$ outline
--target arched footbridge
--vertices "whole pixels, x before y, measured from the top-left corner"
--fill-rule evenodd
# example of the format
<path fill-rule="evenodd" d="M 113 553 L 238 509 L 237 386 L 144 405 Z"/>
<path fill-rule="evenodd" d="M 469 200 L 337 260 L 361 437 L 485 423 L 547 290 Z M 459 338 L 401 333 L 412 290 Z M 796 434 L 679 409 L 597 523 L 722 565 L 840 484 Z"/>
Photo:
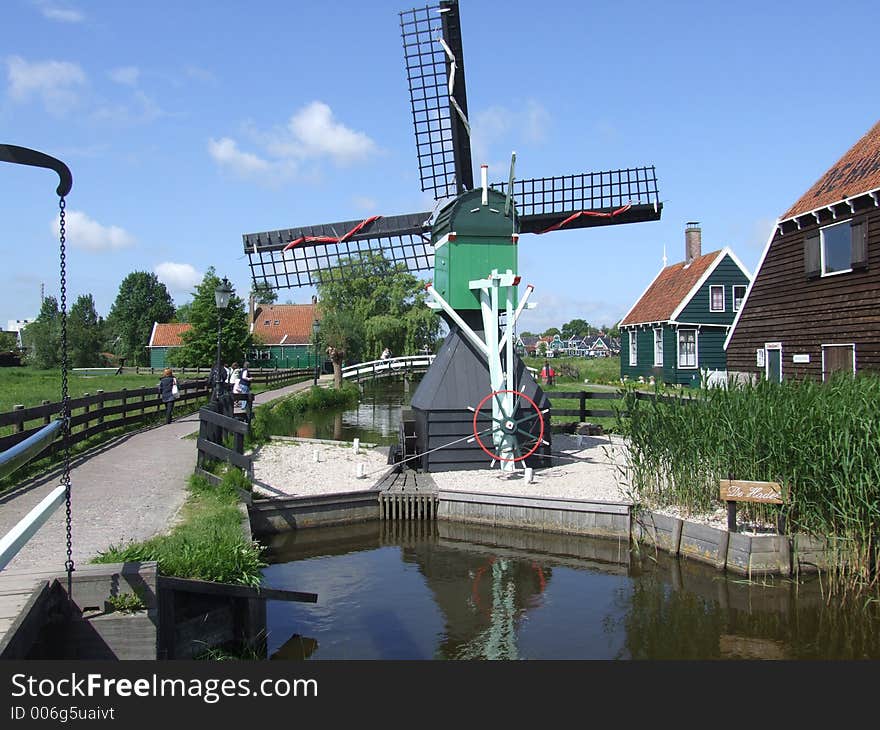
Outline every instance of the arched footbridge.
<path fill-rule="evenodd" d="M 413 355 L 359 363 L 342 368 L 342 377 L 347 380 L 356 381 L 375 378 L 424 373 L 435 359 L 434 353 L 427 355 Z"/>

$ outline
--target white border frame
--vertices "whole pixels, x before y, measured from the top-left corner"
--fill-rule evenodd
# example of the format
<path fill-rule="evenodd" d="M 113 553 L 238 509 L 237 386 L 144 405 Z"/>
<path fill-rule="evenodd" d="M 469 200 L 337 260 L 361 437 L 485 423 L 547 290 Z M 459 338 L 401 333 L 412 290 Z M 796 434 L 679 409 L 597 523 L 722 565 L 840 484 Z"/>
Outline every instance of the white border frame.
<path fill-rule="evenodd" d="M 829 224 L 819 228 L 818 230 L 820 237 L 820 278 L 824 278 L 852 272 L 852 218 L 846 220 Z M 849 247 L 850 251 L 850 267 L 842 270 L 830 272 L 825 272 L 825 231 L 830 228 L 848 225 L 850 229 L 850 243 Z"/>
<path fill-rule="evenodd" d="M 676 365 L 677 370 L 699 370 L 699 328 L 681 328 L 676 330 L 676 348 L 677 350 Z M 694 332 L 695 358 L 695 365 L 691 366 L 681 366 L 681 338 L 680 336 L 682 332 Z"/>
<path fill-rule="evenodd" d="M 765 364 L 764 369 L 765 373 L 765 377 L 769 382 L 769 375 L 770 363 L 768 351 L 773 350 L 778 350 L 780 354 L 779 361 L 779 382 L 782 382 L 784 375 L 784 368 L 783 349 L 782 342 L 764 342 L 765 358 Z"/>
<path fill-rule="evenodd" d="M 629 358 L 628 356 L 629 367 L 637 367 L 638 350 L 637 333 L 637 328 L 632 329 L 628 330 L 629 337 L 628 346 L 628 350 Z"/>
<path fill-rule="evenodd" d="M 745 302 L 745 297 L 748 290 L 748 284 L 731 284 L 731 293 L 732 311 L 736 313 L 742 309 Z M 736 298 L 735 289 L 738 287 L 744 290 L 741 299 L 740 306 L 738 309 L 736 306 Z"/>
<path fill-rule="evenodd" d="M 825 347 L 850 347 L 852 350 L 852 354 L 853 376 L 857 372 L 856 357 L 856 343 L 820 343 L 821 361 L 821 374 L 822 382 L 825 382 L 826 378 L 825 357 Z"/>
<path fill-rule="evenodd" d="M 653 346 L 654 354 L 653 367 L 664 367 L 664 338 L 663 327 L 655 327 L 653 330 Z M 657 361 L 657 338 L 656 336 L 659 331 L 660 335 L 660 362 Z"/>
<path fill-rule="evenodd" d="M 725 290 L 726 288 L 724 284 L 709 284 L 709 313 L 722 313 L 726 312 L 726 294 Z M 722 289 L 722 304 L 721 309 L 715 309 L 712 305 L 712 289 Z"/>

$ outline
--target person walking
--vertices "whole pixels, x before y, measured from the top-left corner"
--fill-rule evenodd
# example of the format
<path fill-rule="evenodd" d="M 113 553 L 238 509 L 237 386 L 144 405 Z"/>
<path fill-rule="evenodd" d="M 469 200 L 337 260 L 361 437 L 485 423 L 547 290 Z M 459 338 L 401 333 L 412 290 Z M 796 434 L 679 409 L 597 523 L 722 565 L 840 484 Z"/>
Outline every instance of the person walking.
<path fill-rule="evenodd" d="M 249 361 L 244 361 L 243 366 L 240 371 L 238 383 L 238 392 L 242 394 L 246 394 L 250 392 L 250 388 L 251 382 L 249 370 Z M 239 401 L 239 407 L 243 410 L 247 408 L 247 400 Z"/>
<path fill-rule="evenodd" d="M 545 385 L 550 386 L 554 384 L 555 371 L 546 359 L 544 365 L 540 372 L 539 377 L 541 378 Z"/>
<path fill-rule="evenodd" d="M 178 395 L 178 385 L 176 377 L 174 377 L 171 368 L 164 368 L 163 375 L 158 384 L 157 389 L 160 397 L 165 406 L 165 423 L 170 425 L 172 418 L 172 414 L 174 402 Z"/>

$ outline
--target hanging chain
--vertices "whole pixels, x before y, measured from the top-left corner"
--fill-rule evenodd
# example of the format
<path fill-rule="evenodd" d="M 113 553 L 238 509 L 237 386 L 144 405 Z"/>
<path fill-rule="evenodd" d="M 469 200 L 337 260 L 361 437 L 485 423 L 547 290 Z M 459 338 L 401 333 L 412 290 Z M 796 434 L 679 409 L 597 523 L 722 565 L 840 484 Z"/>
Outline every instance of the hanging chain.
<path fill-rule="evenodd" d="M 66 258 L 65 199 L 62 195 L 59 200 L 60 216 L 60 300 L 62 361 L 61 368 L 62 432 L 64 453 L 62 483 L 65 487 L 66 517 L 66 541 L 67 559 L 65 563 L 68 582 L 68 596 L 72 601 L 72 574 L 74 567 L 72 556 L 70 458 L 70 404 L 68 384 L 68 338 L 66 296 Z"/>

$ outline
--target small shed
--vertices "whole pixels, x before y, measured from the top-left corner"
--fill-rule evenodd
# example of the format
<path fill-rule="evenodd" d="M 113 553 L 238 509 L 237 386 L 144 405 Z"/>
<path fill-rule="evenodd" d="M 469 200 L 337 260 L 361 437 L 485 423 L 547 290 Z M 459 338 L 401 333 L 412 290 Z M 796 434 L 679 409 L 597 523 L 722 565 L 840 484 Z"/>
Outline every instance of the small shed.
<path fill-rule="evenodd" d="M 154 323 L 148 345 L 150 366 L 161 370 L 167 366 L 167 357 L 170 349 L 183 346 L 181 335 L 191 329 L 192 325 L 188 323 Z"/>

